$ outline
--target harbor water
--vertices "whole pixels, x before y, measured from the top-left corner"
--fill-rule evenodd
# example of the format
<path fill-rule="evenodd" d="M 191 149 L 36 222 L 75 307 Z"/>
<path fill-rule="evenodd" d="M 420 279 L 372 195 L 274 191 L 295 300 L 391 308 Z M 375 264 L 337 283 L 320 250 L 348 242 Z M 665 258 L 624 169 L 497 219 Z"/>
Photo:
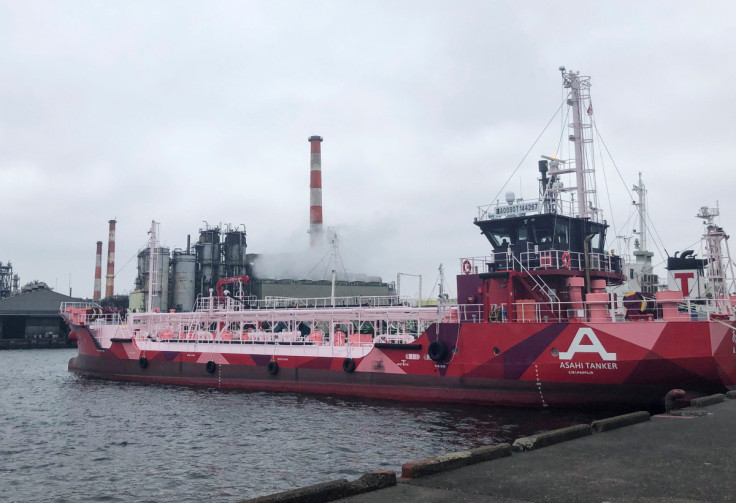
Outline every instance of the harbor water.
<path fill-rule="evenodd" d="M 376 469 L 399 470 L 404 462 L 501 442 L 509 442 L 518 437 L 611 415 L 602 412 L 531 410 L 419 403 L 415 404 L 296 394 L 231 391 L 123 383 L 81 378 L 67 371 L 67 363 L 77 350 L 13 350 L 0 352 L 0 479 L 4 501 L 157 501 L 233 501 L 340 478 L 351 480 Z"/>

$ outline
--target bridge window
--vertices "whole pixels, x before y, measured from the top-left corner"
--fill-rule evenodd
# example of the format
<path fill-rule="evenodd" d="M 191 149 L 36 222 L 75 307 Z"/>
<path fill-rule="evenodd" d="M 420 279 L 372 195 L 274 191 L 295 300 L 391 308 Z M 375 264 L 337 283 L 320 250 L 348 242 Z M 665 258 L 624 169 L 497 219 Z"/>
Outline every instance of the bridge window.
<path fill-rule="evenodd" d="M 590 243 L 591 243 L 591 249 L 594 250 L 601 250 L 603 245 L 603 234 L 599 232 L 595 232 L 595 234 Z"/>
<path fill-rule="evenodd" d="M 548 243 L 552 243 L 552 233 L 550 229 L 535 229 L 535 236 L 536 242 L 541 244 Z"/>
<path fill-rule="evenodd" d="M 568 231 L 568 222 L 557 222 L 555 225 L 555 243 L 564 244 L 569 244 Z"/>
<path fill-rule="evenodd" d="M 511 241 L 511 231 L 507 228 L 498 228 L 490 231 L 490 236 L 492 240 L 494 248 L 505 248 Z"/>

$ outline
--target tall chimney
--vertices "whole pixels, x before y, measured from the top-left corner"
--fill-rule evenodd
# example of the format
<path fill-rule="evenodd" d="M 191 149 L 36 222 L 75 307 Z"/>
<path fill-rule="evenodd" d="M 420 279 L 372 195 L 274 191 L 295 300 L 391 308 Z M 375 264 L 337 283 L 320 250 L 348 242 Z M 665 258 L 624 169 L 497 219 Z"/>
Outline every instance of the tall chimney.
<path fill-rule="evenodd" d="M 310 181 L 310 227 L 309 231 L 310 237 L 310 246 L 314 247 L 322 242 L 322 226 L 323 222 L 322 207 L 321 157 L 321 143 L 324 139 L 319 136 L 311 136 L 308 140 L 311 146 Z"/>
<path fill-rule="evenodd" d="M 97 246 L 96 250 L 95 273 L 94 285 L 93 300 L 101 300 L 101 271 L 102 249 L 102 241 L 97 241 L 96 246 Z"/>
<path fill-rule="evenodd" d="M 115 228 L 116 220 L 109 220 L 109 231 L 108 254 L 107 263 L 106 286 L 106 291 L 105 296 L 110 297 L 114 295 L 114 270 L 115 248 Z"/>

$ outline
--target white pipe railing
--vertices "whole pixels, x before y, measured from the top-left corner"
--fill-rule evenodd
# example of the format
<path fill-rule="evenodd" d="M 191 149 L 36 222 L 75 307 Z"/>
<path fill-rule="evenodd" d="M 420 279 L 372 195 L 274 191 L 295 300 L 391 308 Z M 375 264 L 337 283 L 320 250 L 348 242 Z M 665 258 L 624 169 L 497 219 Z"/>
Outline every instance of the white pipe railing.
<path fill-rule="evenodd" d="M 496 271 L 514 270 L 519 271 L 526 270 L 535 271 L 540 270 L 563 269 L 579 271 L 585 271 L 585 253 L 575 252 L 559 249 L 549 249 L 551 250 L 527 251 L 516 256 L 503 252 L 495 253 L 489 256 L 473 257 L 465 257 L 460 259 L 460 271 L 467 272 L 469 266 L 469 272 L 474 274 L 488 272 L 492 269 Z M 620 257 L 604 253 L 589 253 L 589 259 L 590 271 L 620 273 Z"/>

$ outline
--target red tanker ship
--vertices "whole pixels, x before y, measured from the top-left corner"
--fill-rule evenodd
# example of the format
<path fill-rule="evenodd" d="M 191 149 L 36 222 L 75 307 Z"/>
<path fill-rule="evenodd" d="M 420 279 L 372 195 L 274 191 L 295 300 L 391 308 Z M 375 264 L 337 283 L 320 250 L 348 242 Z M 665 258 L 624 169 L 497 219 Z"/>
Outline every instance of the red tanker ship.
<path fill-rule="evenodd" d="M 667 392 L 678 387 L 693 395 L 736 389 L 736 330 L 728 254 L 721 251 L 728 238 L 707 213 L 706 258 L 698 260 L 707 297 L 694 299 L 681 271 L 676 287 L 635 298 L 612 292 L 627 279 L 621 257 L 605 250 L 607 225 L 597 207 L 593 170 L 586 165 L 590 128 L 589 78 L 562 69 L 562 76 L 572 119 L 570 138 L 574 146 L 574 161 L 546 157 L 539 162 L 539 198 L 522 202 L 509 193 L 505 201 L 480 208 L 475 223 L 491 244 L 490 256 L 461 258 L 457 280 L 458 304 L 450 305 L 442 294 L 436 307 L 411 307 L 392 297 L 370 297 L 253 301 L 239 295 L 225 296 L 221 290 L 197 300 L 197 309 L 190 313 L 154 312 L 100 315 L 94 304 L 63 303 L 60 312 L 78 338 L 78 355 L 69 361 L 69 370 L 85 376 L 115 380 L 255 390 L 319 393 L 401 400 L 454 402 L 533 407 L 639 405 L 660 403 Z M 151 250 L 156 250 L 156 225 L 151 228 Z M 574 179 L 574 186 L 565 186 L 564 179 Z"/>

